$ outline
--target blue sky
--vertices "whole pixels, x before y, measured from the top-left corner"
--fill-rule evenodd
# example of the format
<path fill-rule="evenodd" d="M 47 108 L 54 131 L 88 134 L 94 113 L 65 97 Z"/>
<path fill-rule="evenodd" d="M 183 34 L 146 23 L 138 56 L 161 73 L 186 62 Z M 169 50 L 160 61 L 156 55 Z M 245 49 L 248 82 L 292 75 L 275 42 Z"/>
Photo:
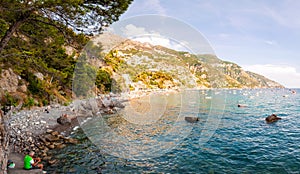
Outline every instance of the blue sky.
<path fill-rule="evenodd" d="M 190 0 L 186 1 L 178 0 L 135 0 L 130 6 L 126 13 L 121 16 L 121 20 L 139 15 L 154 14 L 170 16 L 182 21 L 192 26 L 200 32 L 209 42 L 215 53 L 220 59 L 234 62 L 242 66 L 244 69 L 259 73 L 288 87 L 296 87 L 300 88 L 300 29 L 300 1 L 296 0 Z"/>

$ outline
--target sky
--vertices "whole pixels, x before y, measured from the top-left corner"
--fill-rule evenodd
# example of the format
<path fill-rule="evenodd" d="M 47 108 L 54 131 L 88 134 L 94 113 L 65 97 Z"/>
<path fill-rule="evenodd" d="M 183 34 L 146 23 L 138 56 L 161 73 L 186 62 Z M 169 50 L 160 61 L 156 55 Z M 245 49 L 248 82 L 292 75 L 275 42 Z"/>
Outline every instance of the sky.
<path fill-rule="evenodd" d="M 213 49 L 215 54 L 221 59 L 234 62 L 243 67 L 243 69 L 258 73 L 278 82 L 289 88 L 300 88 L 300 5 L 300 0 L 190 0 L 186 1 L 178 0 L 134 0 L 125 13 L 121 16 L 120 20 L 125 20 L 136 16 L 153 14 L 171 17 L 183 22 L 189 25 L 202 34 L 202 35 L 208 42 Z"/>

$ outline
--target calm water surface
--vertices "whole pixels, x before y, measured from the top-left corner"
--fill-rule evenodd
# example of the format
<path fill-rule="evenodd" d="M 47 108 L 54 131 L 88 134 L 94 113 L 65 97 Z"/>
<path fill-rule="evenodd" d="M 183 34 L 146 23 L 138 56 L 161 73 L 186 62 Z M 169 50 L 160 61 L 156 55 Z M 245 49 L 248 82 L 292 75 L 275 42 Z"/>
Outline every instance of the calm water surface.
<path fill-rule="evenodd" d="M 55 173 L 252 173 L 300 173 L 300 89 L 295 95 L 286 89 L 271 90 L 264 89 L 262 90 L 221 90 L 189 91 L 184 94 L 173 94 L 166 97 L 163 107 L 158 107 L 163 111 L 158 120 L 150 120 L 150 124 L 139 124 L 130 122 L 121 114 L 88 120 L 73 136 L 81 139 L 81 143 L 53 152 L 57 159 L 62 161 L 55 166 L 47 167 L 46 170 Z M 264 119 L 273 112 L 283 119 L 273 124 L 266 124 Z M 198 116 L 200 121 L 194 124 L 188 123 L 182 119 L 186 116 Z M 140 113 L 147 112 L 147 107 L 141 108 Z M 238 108 L 237 104 L 244 104 L 248 107 Z"/>

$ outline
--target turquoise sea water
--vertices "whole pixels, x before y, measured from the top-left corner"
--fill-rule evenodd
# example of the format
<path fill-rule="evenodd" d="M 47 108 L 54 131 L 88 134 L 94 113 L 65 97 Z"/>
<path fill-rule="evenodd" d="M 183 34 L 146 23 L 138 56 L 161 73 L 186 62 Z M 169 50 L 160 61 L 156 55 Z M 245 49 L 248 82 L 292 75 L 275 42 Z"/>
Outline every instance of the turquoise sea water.
<path fill-rule="evenodd" d="M 50 172 L 59 173 L 252 173 L 300 173 L 300 89 L 295 95 L 286 89 L 264 89 L 260 90 L 221 90 L 189 91 L 184 94 L 172 94 L 166 97 L 163 107 L 158 108 L 163 111 L 158 120 L 150 120 L 150 124 L 141 124 L 129 122 L 121 114 L 88 120 L 73 136 L 81 139 L 81 143 L 58 150 L 52 152 L 59 161 L 58 165 L 45 168 Z M 274 113 L 283 119 L 273 124 L 265 124 L 265 117 Z M 198 116 L 200 121 L 192 124 L 182 120 L 186 116 Z M 236 106 L 242 104 L 248 106 L 240 108 Z"/>

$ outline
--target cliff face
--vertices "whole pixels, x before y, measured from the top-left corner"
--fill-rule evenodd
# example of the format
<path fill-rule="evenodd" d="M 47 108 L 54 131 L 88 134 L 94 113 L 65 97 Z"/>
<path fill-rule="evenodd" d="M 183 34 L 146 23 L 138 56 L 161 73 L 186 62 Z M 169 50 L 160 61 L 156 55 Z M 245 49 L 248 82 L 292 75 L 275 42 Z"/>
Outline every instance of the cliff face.
<path fill-rule="evenodd" d="M 195 88 L 282 88 L 283 86 L 278 83 L 268 79 L 260 75 L 251 72 L 245 71 L 235 63 L 220 60 L 214 55 L 196 55 L 185 52 L 177 51 L 160 46 L 155 46 L 148 43 L 142 43 L 130 40 L 120 40 L 117 45 L 104 55 L 104 62 L 106 62 L 106 68 L 111 69 L 115 77 L 118 77 L 117 82 L 124 83 L 120 86 L 124 86 L 131 90 L 161 88 L 178 88 L 182 87 Z"/>
<path fill-rule="evenodd" d="M 2 70 L 0 74 L 0 82 L 1 80 L 0 87 L 0 101 L 3 103 L 7 103 L 10 105 L 16 105 L 18 104 L 13 102 L 15 101 L 15 102 L 19 101 L 23 101 L 22 100 L 27 91 L 27 86 L 25 81 L 21 79 L 21 77 L 15 73 L 14 74 L 13 70 L 10 68 L 6 70 Z M 1 102 L 0 105 L 1 107 Z"/>
<path fill-rule="evenodd" d="M 0 75 L 1 80 L 0 87 L 0 93 L 9 92 L 9 93 L 13 93 L 17 92 L 17 91 L 19 87 L 19 80 L 21 79 L 18 75 L 14 73 L 12 69 L 8 68 L 10 69 L 4 70 L 3 69 Z"/>
<path fill-rule="evenodd" d="M 225 78 L 221 78 L 225 86 L 225 87 L 232 88 L 283 88 L 284 86 L 261 75 L 259 75 L 255 73 L 247 71 L 245 71 L 238 65 L 234 63 L 226 61 L 223 61 L 217 58 L 216 56 L 212 55 L 199 55 L 199 59 L 206 64 L 207 67 L 211 67 L 210 72 L 214 73 L 213 72 L 213 71 L 217 72 L 217 77 L 224 77 L 225 75 Z M 220 86 L 221 82 L 216 84 L 216 86 Z"/>

